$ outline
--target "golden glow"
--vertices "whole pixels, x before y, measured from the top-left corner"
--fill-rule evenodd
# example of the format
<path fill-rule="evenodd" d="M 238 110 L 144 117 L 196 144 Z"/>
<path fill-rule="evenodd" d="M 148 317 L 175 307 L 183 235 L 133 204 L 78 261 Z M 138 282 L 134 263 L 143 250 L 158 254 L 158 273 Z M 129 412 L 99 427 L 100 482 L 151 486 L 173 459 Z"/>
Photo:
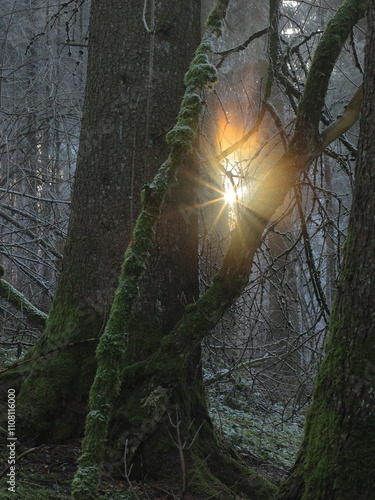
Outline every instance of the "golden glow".
<path fill-rule="evenodd" d="M 228 154 L 219 161 L 222 167 L 221 177 L 222 177 L 223 201 L 231 207 L 231 216 L 234 216 L 238 209 L 237 205 L 241 205 L 249 184 L 249 179 L 248 181 L 250 160 L 257 148 L 258 136 L 257 132 L 248 137 L 246 141 L 242 141 L 243 137 L 247 135 L 248 129 L 244 122 L 242 113 L 236 111 L 236 106 L 233 106 L 233 110 L 225 115 L 222 113 L 218 121 L 218 129 L 216 142 L 219 154 L 225 152 Z"/>
<path fill-rule="evenodd" d="M 225 203 L 232 205 L 237 202 L 237 195 L 235 190 L 232 185 L 227 185 L 224 192 L 223 197 Z"/>
<path fill-rule="evenodd" d="M 252 190 L 254 186 L 252 180 L 254 175 L 252 163 L 254 154 L 258 149 L 259 136 L 257 131 L 249 135 L 248 133 L 252 123 L 247 123 L 240 105 L 236 103 L 232 106 L 226 102 L 229 112 L 225 112 L 222 106 L 215 117 L 216 136 L 212 137 L 212 129 L 207 135 L 207 152 L 203 155 L 213 160 L 207 167 L 208 176 L 200 181 L 208 189 L 203 191 L 198 208 L 207 208 L 208 231 L 213 231 L 218 225 L 224 232 L 228 228 L 232 230 L 241 214 L 244 205 L 249 194 L 248 189 Z"/>

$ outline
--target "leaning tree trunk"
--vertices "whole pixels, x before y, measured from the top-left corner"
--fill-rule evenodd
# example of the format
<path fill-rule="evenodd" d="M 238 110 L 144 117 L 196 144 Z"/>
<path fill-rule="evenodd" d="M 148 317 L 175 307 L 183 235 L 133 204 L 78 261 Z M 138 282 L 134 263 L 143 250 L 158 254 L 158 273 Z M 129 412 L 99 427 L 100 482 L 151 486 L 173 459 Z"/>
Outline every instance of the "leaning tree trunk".
<path fill-rule="evenodd" d="M 144 183 L 151 180 L 167 151 L 164 135 L 174 123 L 183 91 L 183 77 L 199 38 L 200 2 L 149 2 L 149 9 L 143 12 L 143 3 L 135 0 L 103 2 L 93 0 L 91 10 L 88 73 L 79 152 L 75 181 L 70 222 L 62 273 L 44 334 L 27 356 L 37 360 L 20 366 L 25 376 L 18 399 L 18 425 L 21 433 L 44 441 L 82 434 L 88 394 L 95 370 L 94 354 L 97 341 L 106 323 L 117 284 L 124 251 L 130 240 L 135 218 L 140 208 L 140 192 Z M 180 281 L 179 295 L 183 294 L 185 284 Z"/>
<path fill-rule="evenodd" d="M 345 250 L 345 256 L 337 293 L 330 321 L 330 332 L 324 360 L 317 376 L 311 407 L 308 414 L 303 443 L 293 471 L 277 497 L 280 500 L 370 500 L 374 498 L 375 410 L 375 339 L 375 238 L 374 234 L 375 212 L 375 177 L 374 168 L 375 146 L 375 95 L 374 91 L 375 77 L 375 1 L 371 0 L 368 6 L 368 18 L 369 32 L 367 42 L 363 102 L 359 146 L 353 204 Z"/>

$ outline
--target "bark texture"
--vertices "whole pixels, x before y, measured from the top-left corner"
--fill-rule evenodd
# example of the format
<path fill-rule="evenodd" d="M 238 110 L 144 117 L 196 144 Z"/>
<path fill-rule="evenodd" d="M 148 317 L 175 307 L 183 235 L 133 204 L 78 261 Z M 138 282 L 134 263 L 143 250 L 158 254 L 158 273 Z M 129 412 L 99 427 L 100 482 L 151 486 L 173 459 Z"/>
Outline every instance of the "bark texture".
<path fill-rule="evenodd" d="M 75 180 L 68 237 L 65 247 L 63 269 L 44 335 L 27 356 L 37 358 L 36 362 L 22 365 L 25 377 L 18 400 L 19 429 L 27 436 L 41 440 L 62 439 L 82 433 L 89 389 L 95 372 L 94 352 L 97 341 L 105 326 L 117 284 L 124 252 L 131 239 L 131 235 L 140 206 L 140 193 L 143 185 L 151 180 L 167 154 L 165 135 L 175 122 L 184 88 L 183 77 L 197 43 L 199 32 L 199 1 L 185 0 L 181 2 L 149 2 L 144 14 L 142 2 L 131 0 L 126 3 L 116 0 L 104 3 L 94 0 L 91 7 L 89 62 L 79 155 Z M 58 349 L 58 354 L 39 357 Z"/>

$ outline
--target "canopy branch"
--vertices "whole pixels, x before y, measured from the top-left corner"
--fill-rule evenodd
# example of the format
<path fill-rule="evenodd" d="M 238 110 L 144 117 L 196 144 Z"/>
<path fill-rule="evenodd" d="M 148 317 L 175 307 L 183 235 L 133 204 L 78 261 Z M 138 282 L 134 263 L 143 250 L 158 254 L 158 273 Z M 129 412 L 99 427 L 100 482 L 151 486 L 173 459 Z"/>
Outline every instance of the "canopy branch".
<path fill-rule="evenodd" d="M 322 139 L 322 143 L 321 147 L 322 151 L 331 143 L 340 136 L 350 129 L 359 118 L 363 96 L 363 85 L 360 85 L 341 116 L 324 130 L 321 135 Z"/>

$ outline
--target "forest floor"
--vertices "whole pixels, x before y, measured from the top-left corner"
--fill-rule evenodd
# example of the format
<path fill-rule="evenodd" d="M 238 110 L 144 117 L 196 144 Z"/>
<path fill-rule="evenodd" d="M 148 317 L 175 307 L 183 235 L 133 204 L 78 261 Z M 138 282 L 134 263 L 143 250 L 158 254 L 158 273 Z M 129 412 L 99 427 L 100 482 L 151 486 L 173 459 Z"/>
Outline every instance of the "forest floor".
<path fill-rule="evenodd" d="M 285 418 L 285 408 L 275 403 L 271 403 L 259 394 L 253 393 L 250 401 L 246 392 L 237 387 L 237 394 L 233 388 L 229 394 L 227 390 L 219 391 L 217 389 L 208 391 L 212 417 L 218 431 L 230 439 L 247 465 L 258 471 L 273 483 L 279 484 L 287 474 L 294 460 L 302 435 L 302 427 L 303 415 L 294 415 L 289 418 Z M 72 480 L 80 453 L 80 441 L 76 440 L 66 444 L 41 446 L 24 455 L 16 464 L 16 493 L 9 491 L 6 474 L 7 458 L 7 448 L 2 446 L 0 454 L 1 463 L 0 470 L 0 496 L 1 500 L 68 500 Z M 183 497 L 177 492 L 171 492 L 167 485 L 155 484 L 142 484 L 133 482 L 129 478 L 117 479 L 104 475 L 102 479 L 99 498 L 103 500 L 178 500 Z M 186 494 L 183 500 L 195 500 Z M 18 458 L 26 450 L 19 449 Z"/>

